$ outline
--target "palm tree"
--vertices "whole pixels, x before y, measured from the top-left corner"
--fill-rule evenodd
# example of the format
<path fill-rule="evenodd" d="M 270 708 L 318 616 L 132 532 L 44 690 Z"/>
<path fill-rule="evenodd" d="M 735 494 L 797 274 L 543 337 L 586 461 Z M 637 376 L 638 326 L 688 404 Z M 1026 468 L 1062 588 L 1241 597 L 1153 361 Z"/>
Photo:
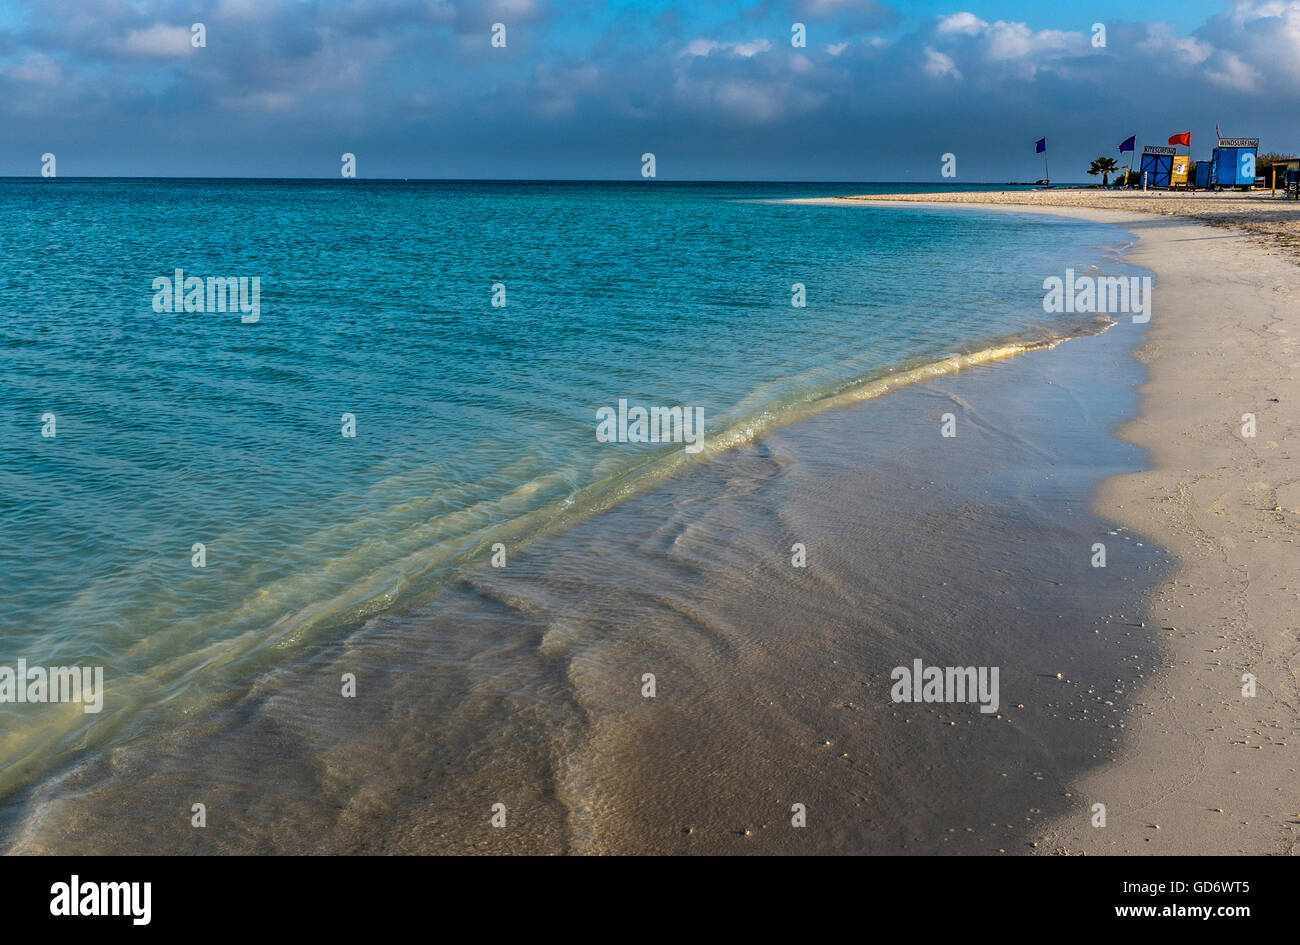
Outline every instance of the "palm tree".
<path fill-rule="evenodd" d="M 1120 169 L 1118 163 L 1114 158 L 1106 157 L 1101 157 L 1092 161 L 1088 173 L 1092 176 L 1102 175 L 1103 179 L 1103 187 L 1108 186 L 1108 182 L 1109 174 L 1114 173 Z"/>

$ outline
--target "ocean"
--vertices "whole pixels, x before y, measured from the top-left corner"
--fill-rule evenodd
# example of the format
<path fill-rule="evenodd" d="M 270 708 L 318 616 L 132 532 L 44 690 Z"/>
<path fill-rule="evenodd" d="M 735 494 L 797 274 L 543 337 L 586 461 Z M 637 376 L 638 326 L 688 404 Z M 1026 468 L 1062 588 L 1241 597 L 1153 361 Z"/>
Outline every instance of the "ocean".
<path fill-rule="evenodd" d="M 407 660 L 466 668 L 481 658 L 466 627 L 485 618 L 481 606 L 401 643 L 410 619 L 456 603 L 468 580 L 500 581 L 529 549 L 699 471 L 732 451 L 762 451 L 766 439 L 800 420 L 1002 355 L 1097 331 L 1086 316 L 1045 314 L 1043 280 L 1053 274 L 1125 271 L 1119 230 L 1075 220 L 1001 213 L 789 205 L 784 198 L 917 190 L 917 185 L 668 183 L 6 179 L 0 182 L 0 548 L 4 663 L 104 667 L 104 709 L 92 714 L 74 705 L 0 704 L 0 790 L 29 843 L 36 828 L 29 801 L 61 778 L 142 744 L 148 758 L 198 719 L 212 731 L 247 721 L 250 693 L 265 702 L 269 681 L 325 659 L 336 690 L 341 649 L 363 628 L 386 639 L 385 673 Z M 693 410 L 705 427 L 699 453 L 675 443 L 602 442 L 597 412 L 621 404 Z M 258 312 L 158 310 L 156 281 L 185 276 L 258 279 Z M 536 697 L 539 677 L 511 681 L 505 657 L 458 697 L 487 687 L 508 702 Z M 493 722 L 465 723 L 443 754 L 463 759 Z M 615 627 L 644 619 L 631 592 L 605 600 Z M 679 614 L 699 606 L 694 583 L 660 582 Z M 584 712 L 537 721 L 578 735 Z M 550 647 L 573 615 L 558 608 L 547 623 Z M 494 605 L 523 607 L 522 599 L 500 591 Z M 575 576 L 547 573 L 557 593 Z M 548 605 L 539 598 L 525 607 L 534 620 Z"/>

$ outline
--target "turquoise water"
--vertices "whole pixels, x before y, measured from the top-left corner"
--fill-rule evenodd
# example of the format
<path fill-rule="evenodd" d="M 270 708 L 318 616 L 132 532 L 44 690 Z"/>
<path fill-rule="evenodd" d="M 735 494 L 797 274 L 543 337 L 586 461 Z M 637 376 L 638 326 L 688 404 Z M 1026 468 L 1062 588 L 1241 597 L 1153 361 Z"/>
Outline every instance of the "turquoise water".
<path fill-rule="evenodd" d="M 1115 230 L 1064 219 L 964 212 L 877 210 L 764 202 L 780 198 L 916 189 L 875 185 L 182 181 L 0 180 L 0 585 L 5 600 L 2 663 L 103 665 L 108 695 L 100 716 L 65 706 L 0 706 L 2 790 L 33 778 L 80 751 L 183 718 L 216 696 L 243 691 L 258 673 L 351 629 L 370 616 L 427 602 L 461 566 L 484 564 L 498 541 L 510 552 L 530 537 L 595 513 L 681 467 L 680 446 L 598 443 L 595 410 L 618 403 L 700 406 L 713 446 L 741 441 L 829 396 L 915 363 L 1013 338 L 1034 341 L 1075 333 L 1078 318 L 1042 313 L 1043 277 L 1107 264 Z M 181 268 L 189 275 L 258 277 L 261 319 L 249 325 L 233 312 L 156 313 L 152 280 Z M 806 284 L 807 308 L 791 307 L 791 284 Z M 492 284 L 505 284 L 506 307 L 492 307 Z M 343 413 L 356 416 L 356 437 L 341 436 Z M 206 567 L 192 566 L 193 544 L 206 545 Z M 44 414 L 56 416 L 56 437 L 41 436 Z"/>

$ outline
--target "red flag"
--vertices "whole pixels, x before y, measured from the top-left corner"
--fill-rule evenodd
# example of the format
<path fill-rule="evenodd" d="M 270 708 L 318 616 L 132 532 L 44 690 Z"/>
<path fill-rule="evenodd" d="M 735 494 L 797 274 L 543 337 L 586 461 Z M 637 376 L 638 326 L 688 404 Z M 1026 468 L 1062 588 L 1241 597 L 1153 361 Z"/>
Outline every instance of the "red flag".
<path fill-rule="evenodd" d="M 1181 144 L 1190 148 L 1191 133 L 1189 132 L 1184 133 L 1171 136 L 1168 140 L 1168 144 L 1171 146 Z"/>

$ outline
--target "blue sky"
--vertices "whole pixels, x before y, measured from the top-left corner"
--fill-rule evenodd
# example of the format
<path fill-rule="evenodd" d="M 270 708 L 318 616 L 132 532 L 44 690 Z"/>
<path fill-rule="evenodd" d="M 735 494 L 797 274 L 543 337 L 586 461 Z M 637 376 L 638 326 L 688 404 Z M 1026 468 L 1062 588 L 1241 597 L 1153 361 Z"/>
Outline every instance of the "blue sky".
<path fill-rule="evenodd" d="M 958 181 L 1024 180 L 1042 174 L 1032 141 L 1046 135 L 1055 180 L 1083 179 L 1087 163 L 1135 132 L 1143 144 L 1191 130 L 1194 156 L 1207 156 L 1217 120 L 1227 136 L 1259 136 L 1263 150 L 1300 152 L 1300 0 L 1026 2 L 1022 0 L 750 0 L 743 2 L 544 0 L 365 0 L 326 2 L 307 0 L 0 0 L 0 175 L 38 174 L 42 153 L 55 153 L 60 175 L 337 177 L 342 152 L 355 153 L 360 177 L 637 178 L 642 152 L 655 152 L 660 179 L 938 180 L 942 154 L 955 154 Z M 506 48 L 491 46 L 492 23 L 505 23 Z M 807 46 L 790 45 L 795 22 L 806 24 Z M 193 47 L 191 25 L 204 23 L 207 46 Z M 1094 22 L 1106 25 L 1106 46 L 1092 44 Z"/>

